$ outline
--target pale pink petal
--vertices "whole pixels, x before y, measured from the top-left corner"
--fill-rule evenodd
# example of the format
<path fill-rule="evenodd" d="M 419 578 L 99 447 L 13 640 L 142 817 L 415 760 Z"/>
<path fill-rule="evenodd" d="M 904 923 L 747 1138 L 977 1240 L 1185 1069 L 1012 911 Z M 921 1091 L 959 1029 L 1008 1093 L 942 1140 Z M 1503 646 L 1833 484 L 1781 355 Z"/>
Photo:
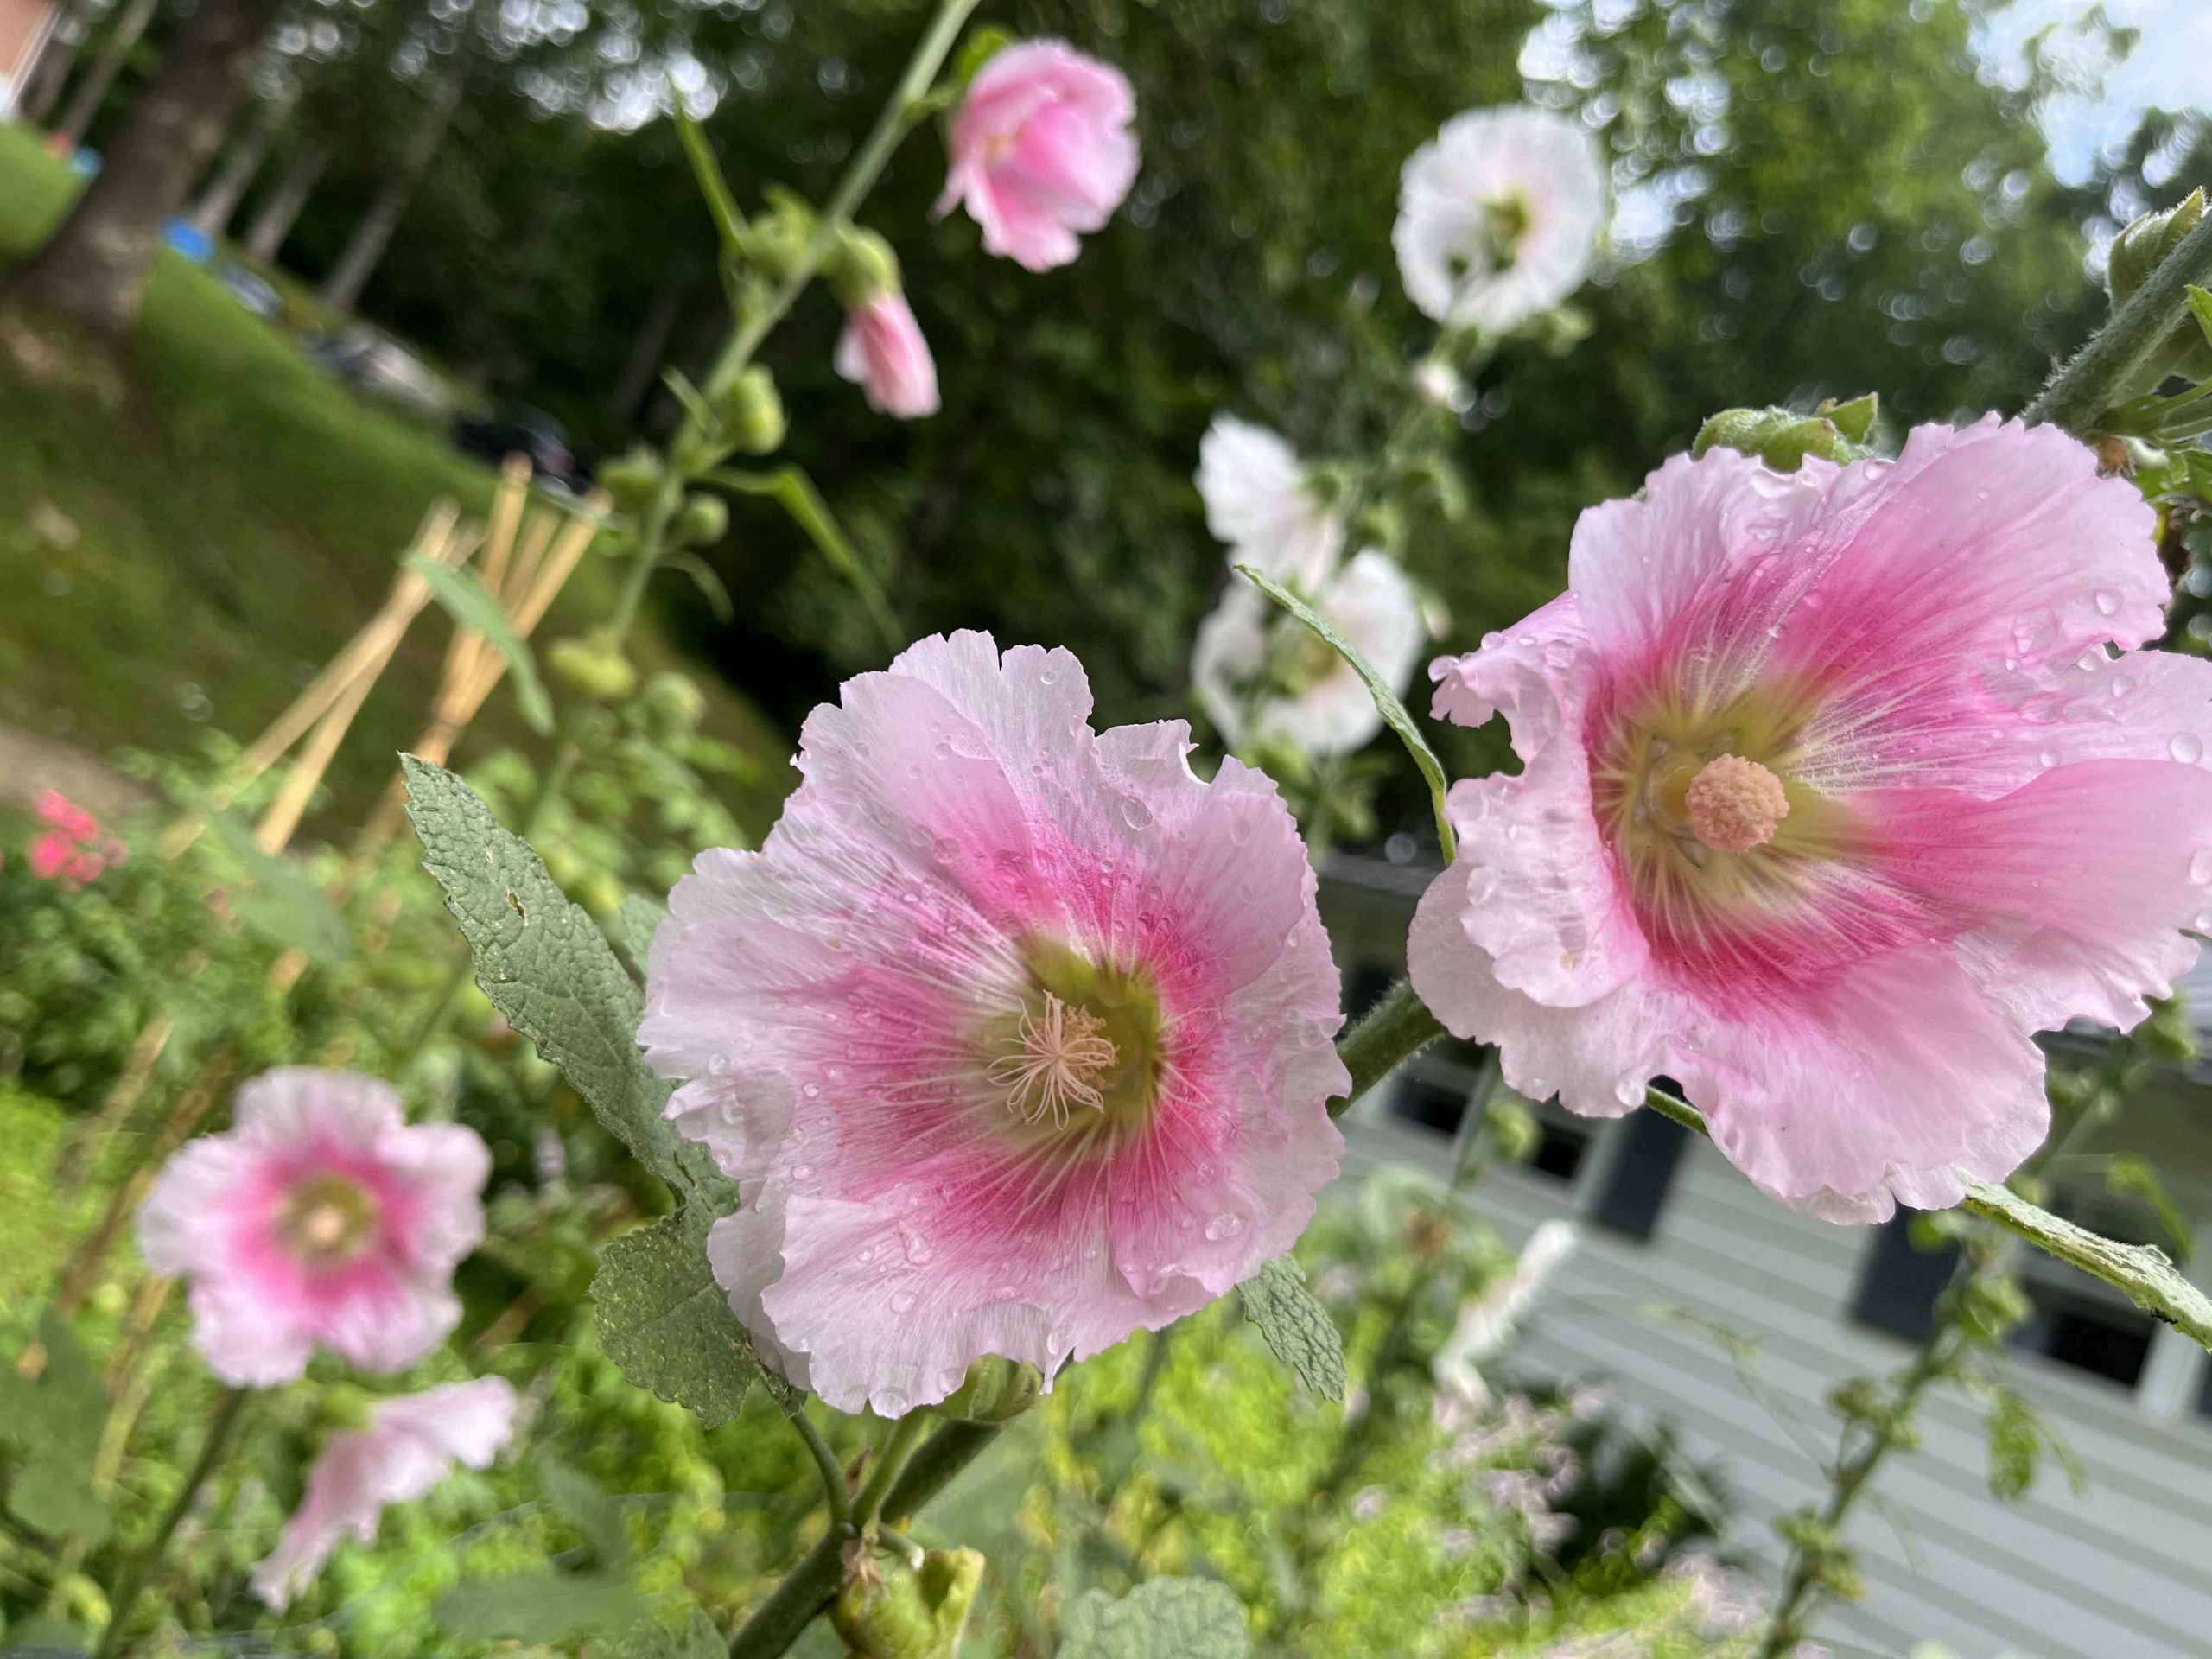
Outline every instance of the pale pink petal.
<path fill-rule="evenodd" d="M 835 348 L 833 365 L 841 377 L 861 385 L 871 409 L 895 418 L 915 419 L 935 414 L 939 407 L 939 389 L 934 359 L 907 301 L 900 292 L 890 291 L 878 295 L 851 311 Z"/>

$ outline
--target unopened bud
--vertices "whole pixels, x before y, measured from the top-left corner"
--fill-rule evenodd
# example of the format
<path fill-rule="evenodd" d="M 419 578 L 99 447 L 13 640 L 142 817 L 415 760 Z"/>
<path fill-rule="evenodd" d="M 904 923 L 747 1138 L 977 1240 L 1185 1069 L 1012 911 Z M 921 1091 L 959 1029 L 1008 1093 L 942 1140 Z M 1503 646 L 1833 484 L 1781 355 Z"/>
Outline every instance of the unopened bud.
<path fill-rule="evenodd" d="M 848 1550 L 845 1581 L 831 1610 L 831 1623 L 855 1659 L 954 1659 L 986 1562 L 981 1553 L 968 1548 L 926 1552 L 917 1565 L 899 1552 L 861 1540 Z"/>
<path fill-rule="evenodd" d="M 882 237 L 861 226 L 842 226 L 827 266 L 827 276 L 841 303 L 849 310 L 856 309 L 882 296 L 900 290 L 900 268 L 895 253 Z"/>
<path fill-rule="evenodd" d="M 601 633 L 561 639 L 547 651 L 547 663 L 555 675 L 578 694 L 594 702 L 618 701 L 629 696 L 638 683 L 635 671 L 613 640 Z"/>
<path fill-rule="evenodd" d="M 971 1363 L 963 1385 L 938 1408 L 945 1417 L 981 1425 L 1006 1422 L 1028 1410 L 1042 1392 L 1044 1377 L 1035 1365 L 997 1356 L 987 1356 Z"/>
<path fill-rule="evenodd" d="M 728 504 L 720 497 L 705 493 L 694 493 L 686 499 L 674 528 L 675 538 L 681 545 L 706 545 L 719 542 L 727 532 L 728 521 Z"/>
<path fill-rule="evenodd" d="M 2203 220 L 2207 208 L 2206 192 L 2200 187 L 2175 207 L 2136 218 L 2114 240 L 2107 259 L 2107 288 L 2114 308 L 2121 306 L 2147 281 L 2152 273 Z M 2212 378 L 2212 337 L 2193 315 L 2185 316 L 2148 356 L 2136 382 L 2139 388 L 2148 390 L 2170 375 L 2181 375 L 2196 381 Z"/>
<path fill-rule="evenodd" d="M 1692 446 L 1692 454 L 1700 457 L 1716 447 L 1727 447 L 1754 457 L 1780 472 L 1795 472 L 1807 454 L 1845 463 L 1874 453 L 1861 439 L 1853 438 L 1844 429 L 1847 423 L 1871 431 L 1872 418 L 1872 398 L 1862 398 L 1847 405 L 1825 407 L 1823 411 L 1808 416 L 1783 408 L 1731 409 L 1715 415 L 1703 425 Z"/>
<path fill-rule="evenodd" d="M 663 671 L 652 676 L 644 685 L 640 698 L 649 715 L 670 732 L 685 733 L 696 730 L 705 715 L 706 698 L 697 685 L 688 677 L 672 671 Z"/>
<path fill-rule="evenodd" d="M 743 453 L 754 455 L 769 454 L 782 444 L 786 429 L 785 411 L 772 376 L 766 368 L 755 365 L 740 372 L 717 402 L 728 438 Z"/>
<path fill-rule="evenodd" d="M 814 209 L 800 197 L 780 187 L 770 187 L 764 192 L 772 206 L 753 219 L 745 252 L 753 264 L 772 280 L 782 281 L 797 275 L 803 268 L 818 223 Z"/>
<path fill-rule="evenodd" d="M 613 461 L 601 464 L 595 480 L 620 511 L 634 515 L 644 512 L 659 482 L 664 469 L 659 457 L 649 449 L 638 447 Z"/>

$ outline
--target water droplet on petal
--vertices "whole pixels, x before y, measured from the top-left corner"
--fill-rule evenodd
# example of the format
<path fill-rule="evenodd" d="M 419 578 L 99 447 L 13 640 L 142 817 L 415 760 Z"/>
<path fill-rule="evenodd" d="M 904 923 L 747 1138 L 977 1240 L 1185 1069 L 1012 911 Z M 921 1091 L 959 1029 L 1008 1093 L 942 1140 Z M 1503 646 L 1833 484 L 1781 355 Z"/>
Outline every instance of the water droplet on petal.
<path fill-rule="evenodd" d="M 1210 1241 L 1217 1242 L 1233 1236 L 1242 1230 L 1243 1224 L 1241 1218 L 1230 1213 L 1215 1217 L 1205 1228 L 1205 1236 Z"/>
<path fill-rule="evenodd" d="M 2101 589 L 2094 594 L 2094 604 L 2101 613 L 2107 616 L 2114 615 L 2121 607 L 2121 597 L 2117 592 L 2110 589 Z"/>
<path fill-rule="evenodd" d="M 915 1294 L 910 1291 L 901 1291 L 891 1298 L 890 1306 L 893 1313 L 903 1313 L 910 1311 L 915 1305 L 917 1299 Z"/>
<path fill-rule="evenodd" d="M 2196 765 L 2203 758 L 2204 746 L 2201 740 L 2190 733 L 2175 734 L 2169 741 L 2169 752 L 2174 760 L 2185 765 Z"/>
<path fill-rule="evenodd" d="M 1125 824 L 1132 830 L 1142 830 L 1152 823 L 1153 816 L 1147 807 L 1134 798 L 1124 798 L 1120 805 L 1120 814 Z"/>
<path fill-rule="evenodd" d="M 789 1173 L 793 1182 L 803 1182 L 810 1179 L 815 1173 L 814 1166 L 803 1163 L 793 1166 Z"/>
<path fill-rule="evenodd" d="M 802 1087 L 802 1095 L 810 1099 L 818 1098 L 822 1093 L 820 1085 L 810 1083 Z"/>
<path fill-rule="evenodd" d="M 2191 859 L 2188 871 L 2191 880 L 2201 885 L 2212 883 L 2212 847 L 2197 849 Z"/>

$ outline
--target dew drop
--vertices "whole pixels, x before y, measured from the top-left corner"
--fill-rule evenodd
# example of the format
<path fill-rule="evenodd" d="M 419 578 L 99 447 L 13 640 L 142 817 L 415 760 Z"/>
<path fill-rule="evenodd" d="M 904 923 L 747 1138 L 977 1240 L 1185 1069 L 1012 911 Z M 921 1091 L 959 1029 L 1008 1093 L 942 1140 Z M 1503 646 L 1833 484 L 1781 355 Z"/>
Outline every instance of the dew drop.
<path fill-rule="evenodd" d="M 1142 830 L 1152 823 L 1153 816 L 1148 809 L 1140 801 L 1133 798 L 1124 798 L 1120 805 L 1120 816 L 1126 825 L 1132 830 Z"/>
<path fill-rule="evenodd" d="M 1233 1236 L 1242 1230 L 1243 1224 L 1240 1217 L 1228 1213 L 1215 1217 L 1205 1228 L 1205 1236 L 1210 1241 L 1217 1242 Z"/>
<path fill-rule="evenodd" d="M 2038 758 L 2040 765 L 2047 769 L 2056 766 L 2060 762 L 2061 757 L 2057 751 L 2046 749 L 2041 753 Z"/>
<path fill-rule="evenodd" d="M 2108 588 L 2099 590 L 2094 596 L 2094 603 L 2100 613 L 2107 616 L 2114 615 L 2121 606 L 2120 595 L 2116 592 Z"/>
<path fill-rule="evenodd" d="M 2189 871 L 2191 880 L 2200 885 L 2212 884 L 2212 847 L 2197 849 L 2191 858 Z"/>
<path fill-rule="evenodd" d="M 716 1053 L 710 1057 L 709 1063 L 709 1071 L 711 1076 L 719 1077 L 726 1075 L 729 1071 L 731 1063 L 728 1056 L 721 1053 Z"/>
<path fill-rule="evenodd" d="M 818 1098 L 822 1093 L 820 1084 L 810 1083 L 803 1085 L 802 1093 L 807 1099 Z"/>
<path fill-rule="evenodd" d="M 902 1313 L 909 1312 L 915 1305 L 917 1299 L 915 1294 L 910 1291 L 900 1291 L 891 1299 L 890 1306 L 894 1313 Z"/>
<path fill-rule="evenodd" d="M 793 1182 L 803 1182 L 811 1179 L 815 1173 L 814 1166 L 802 1163 L 793 1166 L 789 1173 Z"/>
<path fill-rule="evenodd" d="M 878 1415 L 887 1420 L 904 1416 L 909 1408 L 907 1395 L 902 1391 L 895 1389 L 881 1389 L 874 1395 L 871 1404 Z"/>
<path fill-rule="evenodd" d="M 2196 765 L 2203 758 L 2204 747 L 2201 740 L 2191 734 L 2183 733 L 2174 735 L 2169 741 L 2169 752 L 2173 760 L 2185 765 Z"/>

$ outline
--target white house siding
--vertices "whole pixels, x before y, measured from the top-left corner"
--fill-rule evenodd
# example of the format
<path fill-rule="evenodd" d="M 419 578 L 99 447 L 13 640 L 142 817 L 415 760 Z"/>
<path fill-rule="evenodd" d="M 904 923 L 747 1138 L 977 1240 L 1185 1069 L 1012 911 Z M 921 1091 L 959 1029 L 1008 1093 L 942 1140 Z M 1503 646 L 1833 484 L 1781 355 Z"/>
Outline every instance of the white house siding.
<path fill-rule="evenodd" d="M 2152 1367 L 2173 1378 L 2164 1421 L 2135 1392 L 2024 1353 L 2006 1360 L 2014 1384 L 2058 1427 L 2086 1466 L 2089 1487 L 2077 1497 L 2050 1463 L 2026 1498 L 2007 1504 L 1988 1492 L 1983 1421 L 1970 1401 L 1944 1390 L 1923 1412 L 1923 1446 L 1891 1458 L 1850 1529 L 1869 1586 L 1866 1602 L 1830 1612 L 1821 1630 L 1836 1654 L 1904 1659 L 1916 1642 L 1938 1639 L 1967 1659 L 2204 1659 L 2212 1653 L 2212 1423 L 2181 1402 L 2197 1363 L 2192 1354 L 2154 1349 Z M 1854 1321 L 1849 1311 L 1872 1233 L 1796 1217 L 1757 1193 L 1708 1144 L 1687 1147 L 1652 1240 L 1642 1243 L 1592 1226 L 1513 1357 L 1521 1377 L 1599 1382 L 1630 1417 L 1672 1424 L 1684 1453 L 1725 1484 L 1733 1527 L 1726 1544 L 1764 1565 L 1772 1584 L 1783 1554 L 1771 1520 L 1817 1497 L 1838 1425 L 1824 1398 L 1843 1377 L 1896 1369 L 1909 1345 Z M 1475 1207 L 1516 1245 L 1544 1217 L 1576 1213 L 1614 1128 L 1602 1125 L 1573 1185 L 1512 1167 L 1490 1173 L 1474 1194 Z M 1387 1160 L 1435 1168 L 1438 1137 L 1380 1115 L 1370 1106 L 1354 1115 L 1347 1173 Z M 1698 1320 L 1722 1326 L 1758 1345 L 1744 1370 Z"/>

